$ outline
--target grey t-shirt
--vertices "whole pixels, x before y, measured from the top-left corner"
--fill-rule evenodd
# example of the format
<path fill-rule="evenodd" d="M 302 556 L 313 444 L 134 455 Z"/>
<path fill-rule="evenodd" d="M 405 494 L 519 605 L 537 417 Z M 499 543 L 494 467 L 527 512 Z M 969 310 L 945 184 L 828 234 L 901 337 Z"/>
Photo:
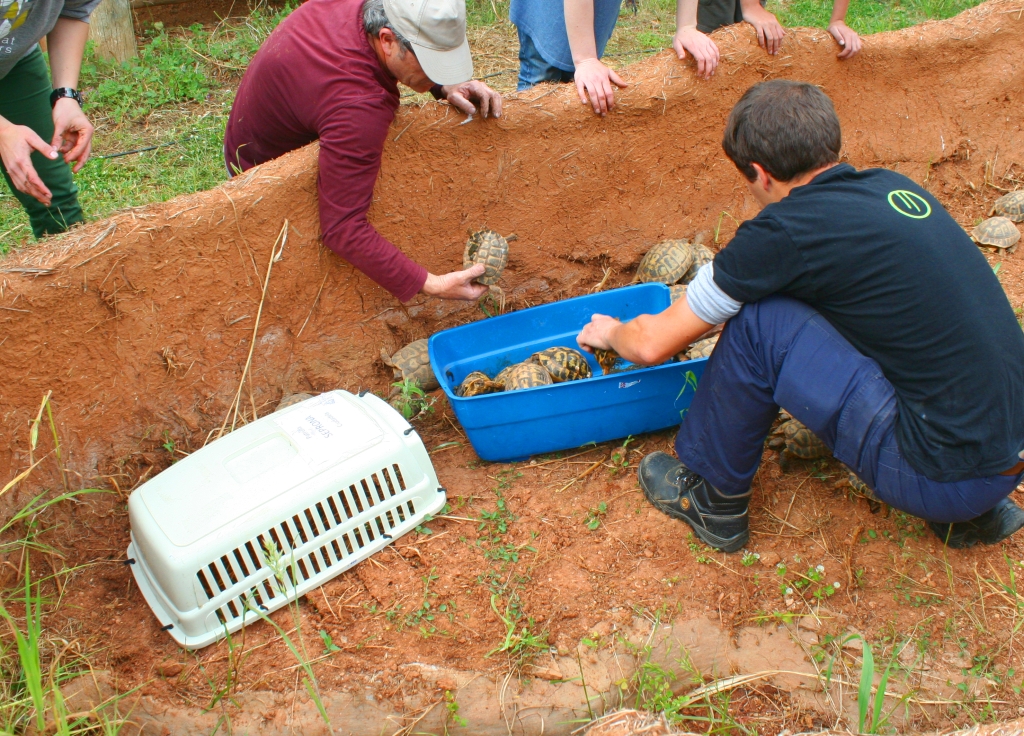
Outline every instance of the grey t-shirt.
<path fill-rule="evenodd" d="M 59 17 L 64 17 L 88 22 L 89 15 L 101 0 L 0 0 L 0 78 L 5 77 L 15 65 L 19 61 L 34 48 L 37 43 L 53 29 Z"/>

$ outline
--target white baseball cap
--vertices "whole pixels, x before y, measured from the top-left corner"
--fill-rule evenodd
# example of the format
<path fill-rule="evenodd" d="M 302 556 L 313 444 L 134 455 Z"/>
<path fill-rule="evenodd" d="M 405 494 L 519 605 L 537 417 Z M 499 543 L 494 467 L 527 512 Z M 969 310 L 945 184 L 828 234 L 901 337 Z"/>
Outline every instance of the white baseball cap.
<path fill-rule="evenodd" d="M 456 84 L 468 81 L 473 78 L 473 65 L 466 33 L 466 9 L 465 0 L 382 0 L 386 15 L 396 31 L 409 40 L 424 71 L 433 82 L 443 85 Z"/>

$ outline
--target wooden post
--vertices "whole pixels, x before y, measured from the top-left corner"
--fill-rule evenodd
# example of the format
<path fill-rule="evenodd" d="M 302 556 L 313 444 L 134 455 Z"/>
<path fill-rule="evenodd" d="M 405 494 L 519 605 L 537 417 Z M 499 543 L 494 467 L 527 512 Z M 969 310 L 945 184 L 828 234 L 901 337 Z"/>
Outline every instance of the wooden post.
<path fill-rule="evenodd" d="M 101 57 L 124 61 L 137 55 L 132 14 L 129 0 L 103 0 L 93 12 L 90 19 L 90 35 L 96 46 L 96 51 Z"/>

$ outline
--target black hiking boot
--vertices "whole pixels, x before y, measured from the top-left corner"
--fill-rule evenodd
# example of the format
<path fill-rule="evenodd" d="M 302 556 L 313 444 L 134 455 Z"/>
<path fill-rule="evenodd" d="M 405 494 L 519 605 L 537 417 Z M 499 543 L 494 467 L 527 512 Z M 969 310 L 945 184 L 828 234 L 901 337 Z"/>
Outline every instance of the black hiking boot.
<path fill-rule="evenodd" d="M 688 523 L 699 538 L 711 547 L 727 552 L 734 552 L 742 548 L 749 539 L 748 507 L 750 492 L 736 496 L 725 496 L 698 474 L 664 452 L 655 452 L 643 458 L 638 469 L 639 482 L 647 499 L 660 511 Z"/>
<path fill-rule="evenodd" d="M 1024 511 L 1008 498 L 1004 498 L 992 509 L 973 519 L 965 522 L 949 523 L 928 522 L 930 528 L 948 547 L 956 549 L 970 548 L 979 542 L 988 545 L 997 544 L 1024 527 Z"/>

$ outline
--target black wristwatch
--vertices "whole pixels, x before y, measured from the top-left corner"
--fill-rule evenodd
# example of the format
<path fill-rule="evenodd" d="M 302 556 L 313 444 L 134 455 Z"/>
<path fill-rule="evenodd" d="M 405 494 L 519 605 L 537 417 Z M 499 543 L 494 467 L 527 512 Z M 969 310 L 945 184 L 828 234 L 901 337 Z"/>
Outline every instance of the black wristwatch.
<path fill-rule="evenodd" d="M 444 94 L 442 85 L 438 84 L 434 84 L 429 91 L 433 97 L 437 100 L 447 99 L 445 94 Z"/>
<path fill-rule="evenodd" d="M 52 91 L 50 97 L 51 110 L 59 99 L 68 98 L 74 99 L 78 103 L 80 107 L 83 105 L 82 97 L 78 90 L 68 87 L 60 87 Z"/>

